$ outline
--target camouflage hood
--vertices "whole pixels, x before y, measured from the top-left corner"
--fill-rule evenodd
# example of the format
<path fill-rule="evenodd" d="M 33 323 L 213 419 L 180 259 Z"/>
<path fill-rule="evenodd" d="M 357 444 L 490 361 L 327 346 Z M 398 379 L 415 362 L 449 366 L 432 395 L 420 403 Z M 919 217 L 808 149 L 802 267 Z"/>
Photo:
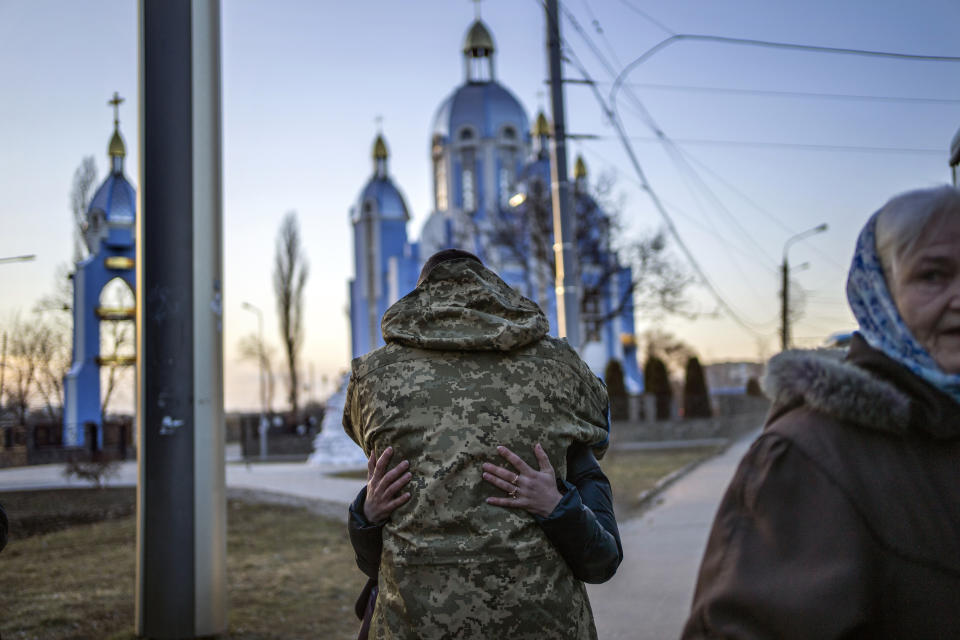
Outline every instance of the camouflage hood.
<path fill-rule="evenodd" d="M 440 264 L 431 271 L 425 280 L 410 293 L 391 306 L 383 316 L 381 327 L 385 342 L 426 349 L 470 351 L 513 351 L 540 340 L 547 334 L 549 326 L 546 317 L 537 305 L 514 290 L 494 273 L 473 260 L 453 260 Z"/>

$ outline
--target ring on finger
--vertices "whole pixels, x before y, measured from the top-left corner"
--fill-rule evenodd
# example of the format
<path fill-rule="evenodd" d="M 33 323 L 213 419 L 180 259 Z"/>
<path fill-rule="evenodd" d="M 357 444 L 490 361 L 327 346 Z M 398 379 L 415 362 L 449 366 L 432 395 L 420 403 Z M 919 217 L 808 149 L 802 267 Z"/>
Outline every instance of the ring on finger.
<path fill-rule="evenodd" d="M 512 482 L 512 484 L 516 485 L 518 484 L 519 476 L 520 478 L 519 474 L 516 474 L 514 479 Z"/>
<path fill-rule="evenodd" d="M 516 500 L 518 499 L 519 495 L 519 487 L 514 487 L 513 491 L 508 494 L 511 499 Z"/>

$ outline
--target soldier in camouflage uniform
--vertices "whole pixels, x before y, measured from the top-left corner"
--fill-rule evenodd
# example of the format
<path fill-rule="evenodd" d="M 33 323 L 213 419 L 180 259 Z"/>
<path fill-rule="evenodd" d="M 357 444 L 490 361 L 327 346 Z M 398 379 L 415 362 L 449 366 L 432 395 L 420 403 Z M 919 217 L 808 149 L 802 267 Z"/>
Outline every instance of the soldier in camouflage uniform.
<path fill-rule="evenodd" d="M 501 443 L 516 452 L 530 452 L 539 441 L 561 478 L 565 476 L 566 451 L 574 443 L 590 444 L 600 456 L 607 438 L 606 389 L 566 342 L 547 336 L 548 322 L 536 304 L 520 295 L 468 253 L 426 269 L 416 289 L 388 309 L 381 323 L 386 346 L 354 361 L 344 414 L 344 430 L 369 454 L 393 446 L 396 459 L 409 459 L 413 478 L 407 487 L 412 499 L 395 511 L 384 527 L 378 598 L 369 635 L 377 639 L 504 638 L 593 639 L 596 633 L 586 591 L 529 513 L 498 508 L 483 501 L 498 492 L 480 479 L 482 462 L 496 462 L 490 453 Z"/>

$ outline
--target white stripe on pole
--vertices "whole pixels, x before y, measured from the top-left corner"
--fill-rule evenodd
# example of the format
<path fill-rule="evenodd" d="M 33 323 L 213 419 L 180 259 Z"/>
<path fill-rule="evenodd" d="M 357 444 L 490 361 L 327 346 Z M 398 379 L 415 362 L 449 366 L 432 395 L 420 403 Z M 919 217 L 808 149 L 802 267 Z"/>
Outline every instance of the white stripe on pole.
<path fill-rule="evenodd" d="M 194 372 L 194 424 L 195 594 L 195 633 L 204 636 L 225 632 L 227 628 L 226 549 L 225 434 L 223 407 L 222 368 L 221 122 L 220 0 L 191 0 L 193 174 Z"/>

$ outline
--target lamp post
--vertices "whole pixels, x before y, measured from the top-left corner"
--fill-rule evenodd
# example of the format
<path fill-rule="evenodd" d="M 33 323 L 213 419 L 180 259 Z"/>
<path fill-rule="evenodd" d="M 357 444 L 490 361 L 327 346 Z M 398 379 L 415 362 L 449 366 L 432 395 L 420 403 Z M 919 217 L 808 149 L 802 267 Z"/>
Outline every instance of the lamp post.
<path fill-rule="evenodd" d="M 958 165 L 960 165 L 960 129 L 958 129 L 951 142 L 950 147 L 950 151 L 949 164 L 951 168 L 952 183 L 955 187 L 958 186 Z"/>
<path fill-rule="evenodd" d="M 0 258 L 0 264 L 10 263 L 17 262 L 25 262 L 34 260 L 36 256 L 33 253 L 28 255 L 24 255 L 8 257 Z"/>
<path fill-rule="evenodd" d="M 809 236 L 824 232 L 828 229 L 828 225 L 824 222 L 823 224 L 790 237 L 785 243 L 783 251 L 783 259 L 781 269 L 782 282 L 781 293 L 781 347 L 783 351 L 789 348 L 790 342 L 789 309 L 789 272 L 788 251 L 790 246 L 796 242 Z"/>
<path fill-rule="evenodd" d="M 266 415 L 265 377 L 264 364 L 263 321 L 263 315 L 261 310 L 257 306 L 245 301 L 241 303 L 243 308 L 256 314 L 258 321 L 258 343 L 257 352 L 259 372 L 259 383 L 261 406 L 260 416 L 258 428 L 259 440 L 259 452 L 261 461 L 265 460 L 267 456 L 267 433 L 269 426 Z"/>

